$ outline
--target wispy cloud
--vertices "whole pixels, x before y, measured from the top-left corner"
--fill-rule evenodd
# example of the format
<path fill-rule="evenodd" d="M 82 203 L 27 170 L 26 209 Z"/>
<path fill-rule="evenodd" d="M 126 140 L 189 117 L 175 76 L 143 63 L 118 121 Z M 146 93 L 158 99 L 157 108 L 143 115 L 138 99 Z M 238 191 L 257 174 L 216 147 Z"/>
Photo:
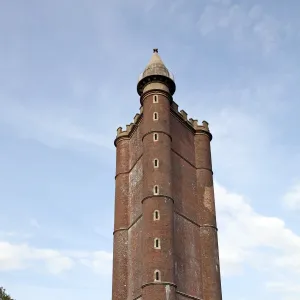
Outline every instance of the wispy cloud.
<path fill-rule="evenodd" d="M 9 125 L 21 138 L 28 139 L 34 139 L 48 146 L 56 148 L 65 147 L 80 148 L 87 146 L 99 148 L 114 149 L 113 142 L 113 136 L 111 136 L 100 127 L 92 129 L 83 126 L 77 123 L 72 112 L 67 110 L 63 111 L 59 111 L 59 107 L 55 110 L 51 110 L 48 108 L 38 109 L 35 107 L 28 107 L 18 102 L 8 101 L 2 108 L 0 112 L 0 122 Z"/>
<path fill-rule="evenodd" d="M 283 143 L 274 148 L 274 141 L 284 137 L 284 132 L 281 132 L 281 127 L 275 132 L 273 128 L 278 125 L 278 119 L 287 114 L 284 104 L 284 96 L 288 91 L 289 86 L 284 79 L 280 82 L 277 78 L 265 80 L 249 79 L 246 83 L 236 82 L 229 86 L 225 87 L 217 87 L 216 90 L 211 89 L 211 91 L 201 90 L 196 93 L 187 91 L 185 99 L 186 103 L 182 108 L 189 112 L 190 117 L 198 116 L 202 119 L 206 119 L 210 124 L 210 128 L 213 135 L 212 148 L 214 166 L 217 178 L 222 178 L 223 184 L 230 184 L 238 189 L 242 188 L 244 191 L 254 185 L 260 184 L 262 178 L 267 182 L 274 179 L 274 176 L 270 176 L 272 171 L 272 166 L 282 168 L 283 158 L 288 150 L 288 146 Z M 195 99 L 201 99 L 200 103 L 195 103 Z M 296 155 L 294 152 L 289 155 Z M 285 168 L 290 168 L 286 164 Z M 260 174 L 259 178 L 256 174 Z"/>
<path fill-rule="evenodd" d="M 33 247 L 26 243 L 19 244 L 15 243 L 14 244 L 4 241 L 0 241 L 0 271 L 24 270 L 25 269 L 38 272 L 38 271 L 43 270 L 50 273 L 50 274 L 57 275 L 75 268 L 80 264 L 89 268 L 94 272 L 101 275 L 107 275 L 111 274 L 111 268 L 112 254 L 108 252 L 104 251 L 84 252 L 86 251 L 62 251 L 51 249 L 39 248 Z"/>
<path fill-rule="evenodd" d="M 44 263 L 46 268 L 50 273 L 57 274 L 64 271 L 69 270 L 73 267 L 74 263 L 72 259 L 68 257 L 63 255 L 57 251 L 49 249 L 36 249 L 31 247 L 26 244 L 13 244 L 6 242 L 0 242 L 1 255 L 0 256 L 0 270 L 3 271 L 14 270 L 27 269 L 30 267 L 37 267 L 33 264 L 41 262 Z"/>
<path fill-rule="evenodd" d="M 39 223 L 36 219 L 32 218 L 31 220 L 30 218 L 30 225 L 35 228 L 38 229 L 40 228 L 40 224 Z"/>
<path fill-rule="evenodd" d="M 300 210 L 300 182 L 297 182 L 293 185 L 292 185 L 286 193 L 283 198 L 283 202 L 286 208 L 293 210 Z"/>
<path fill-rule="evenodd" d="M 295 294 L 295 296 L 285 297 L 284 299 L 296 300 L 299 296 L 300 288 L 299 283 L 296 281 L 293 280 L 289 281 L 285 281 L 279 282 L 271 281 L 266 283 L 266 288 L 271 291 L 273 292 L 287 294 L 287 295 L 291 294 Z"/>
<path fill-rule="evenodd" d="M 204 9 L 198 21 L 198 26 L 200 33 L 204 36 L 218 32 L 227 34 L 231 39 L 231 40 L 244 48 L 246 44 L 251 49 L 254 43 L 260 46 L 264 53 L 268 53 L 277 48 L 280 43 L 281 42 L 288 37 L 291 32 L 289 23 L 279 20 L 265 12 L 262 6 L 258 4 L 247 6 L 244 4 L 230 3 L 230 1 L 211 1 Z"/>
<path fill-rule="evenodd" d="M 243 195 L 231 192 L 217 182 L 215 182 L 215 190 L 219 229 L 221 270 L 224 277 L 231 277 L 243 272 L 245 267 L 250 267 L 259 272 L 264 272 L 268 274 L 266 284 L 269 290 L 278 288 L 275 283 L 267 283 L 278 274 L 286 274 L 285 280 L 293 277 L 295 273 L 300 272 L 300 264 L 296 264 L 300 259 L 300 237 L 286 226 L 283 220 L 274 216 L 267 216 L 259 213 L 251 206 L 249 200 Z M 104 276 L 110 276 L 112 268 L 112 253 L 105 251 L 89 251 L 59 250 L 33 247 L 26 243 L 11 243 L 1 240 L 0 245 L 0 270 L 18 270 L 27 269 L 33 271 L 43 270 L 49 274 L 58 275 L 81 266 L 88 268 L 92 272 Z"/>
<path fill-rule="evenodd" d="M 14 221 L 9 214 L 3 215 L 3 229 L 0 233 L 0 270 L 4 285 L 16 299 L 78 299 L 89 298 L 110 299 L 111 293 L 113 179 L 114 151 L 113 141 L 117 127 L 130 123 L 139 106 L 139 99 L 136 93 L 136 78 L 147 62 L 153 47 L 158 47 L 166 64 L 176 76 L 177 89 L 175 100 L 191 117 L 208 120 L 214 138 L 212 144 L 218 218 L 222 275 L 225 280 L 224 298 L 240 300 L 259 298 L 278 300 L 298 300 L 299 294 L 295 280 L 299 274 L 299 240 L 298 221 L 287 219 L 289 211 L 282 209 L 282 202 L 287 209 L 298 210 L 298 184 L 289 187 L 291 179 L 298 178 L 296 166 L 300 159 L 296 129 L 299 125 L 297 52 L 299 48 L 299 25 L 296 3 L 272 2 L 272 6 L 262 1 L 215 0 L 121 1 L 76 1 L 63 0 L 37 2 L 34 7 L 21 1 L 6 1 L 0 12 L 0 63 L 3 71 L 0 75 L 0 132 L 4 137 L 1 147 L 1 169 L 3 181 L 1 198 L 8 209 L 15 212 L 15 203 L 26 201 L 26 217 Z M 50 172 L 43 166 L 34 170 L 29 166 L 39 164 L 36 154 L 48 166 L 56 165 Z M 236 280 L 244 280 L 246 286 L 241 295 L 236 295 Z M 110 162 L 109 170 L 98 166 L 99 160 L 94 161 L 93 153 L 101 156 L 101 162 Z M 255 295 L 252 288 L 256 278 L 261 276 L 263 280 Z M 71 156 L 78 151 L 85 151 L 89 158 L 81 155 Z M 39 143 L 49 147 L 40 147 Z"/>

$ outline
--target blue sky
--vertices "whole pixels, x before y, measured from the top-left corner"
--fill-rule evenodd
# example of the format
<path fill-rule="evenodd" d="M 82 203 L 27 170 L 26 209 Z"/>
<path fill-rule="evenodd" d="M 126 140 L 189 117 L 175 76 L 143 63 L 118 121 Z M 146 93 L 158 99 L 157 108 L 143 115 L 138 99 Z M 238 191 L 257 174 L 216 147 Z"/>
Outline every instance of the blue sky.
<path fill-rule="evenodd" d="M 110 1 L 80 0 L 17 0 L 0 2 L 0 282 L 17 300 L 88 299 L 111 300 L 111 263 L 114 198 L 115 151 L 113 143 L 117 127 L 129 124 L 139 109 L 139 98 L 136 92 L 137 77 L 149 61 L 153 48 L 158 48 L 162 59 L 176 77 L 177 89 L 174 99 L 191 117 L 208 121 L 214 137 L 212 146 L 219 231 L 223 294 L 224 299 L 239 300 L 261 299 L 272 300 L 298 300 L 300 291 L 299 279 L 300 267 L 300 177 L 298 168 L 300 164 L 299 119 L 299 70 L 298 66 L 300 43 L 299 1 L 168 0 L 114 0 Z"/>

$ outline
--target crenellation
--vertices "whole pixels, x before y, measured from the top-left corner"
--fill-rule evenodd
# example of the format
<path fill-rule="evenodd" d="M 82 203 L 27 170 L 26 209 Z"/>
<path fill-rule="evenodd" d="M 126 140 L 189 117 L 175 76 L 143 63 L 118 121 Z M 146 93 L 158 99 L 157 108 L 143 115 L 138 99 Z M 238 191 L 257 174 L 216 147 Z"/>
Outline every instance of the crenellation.
<path fill-rule="evenodd" d="M 171 108 L 177 113 L 179 113 L 178 108 L 178 104 L 173 101 L 171 105 Z"/>
<path fill-rule="evenodd" d="M 174 102 L 173 102 L 171 107 L 174 112 L 189 126 L 193 128 L 195 130 L 202 130 L 210 132 L 209 131 L 208 122 L 204 121 L 202 123 L 200 126 L 197 119 L 189 118 L 188 119 L 188 114 L 183 110 L 178 111 L 178 105 Z"/>
<path fill-rule="evenodd" d="M 193 128 L 196 130 L 199 125 L 198 124 L 198 120 L 197 119 L 193 119 L 192 124 L 193 122 Z"/>
<path fill-rule="evenodd" d="M 204 120 L 202 121 L 203 127 L 207 129 L 208 132 L 209 130 L 209 123 L 206 121 Z"/>
<path fill-rule="evenodd" d="M 120 135 L 122 132 L 122 127 L 121 126 L 117 128 L 117 135 Z"/>
<path fill-rule="evenodd" d="M 140 115 L 141 114 L 137 113 L 134 118 L 134 124 L 136 124 L 140 116 Z"/>
<path fill-rule="evenodd" d="M 184 120 L 187 121 L 188 117 L 188 115 L 184 110 L 180 110 L 180 113 Z"/>
<path fill-rule="evenodd" d="M 122 126 L 117 129 L 117 138 L 130 135 L 131 133 L 138 123 L 142 115 L 142 113 L 137 113 L 134 117 L 133 122 L 129 124 L 126 125 L 126 130 L 123 130 Z M 140 111 L 142 111 L 141 109 Z"/>
<path fill-rule="evenodd" d="M 131 130 L 133 126 L 133 123 L 129 123 L 131 124 L 126 125 L 126 131 L 129 133 Z"/>
<path fill-rule="evenodd" d="M 194 129 L 197 130 L 198 130 L 210 132 L 209 127 L 209 125 L 207 121 L 202 121 L 202 125 L 197 124 L 196 128 Z"/>

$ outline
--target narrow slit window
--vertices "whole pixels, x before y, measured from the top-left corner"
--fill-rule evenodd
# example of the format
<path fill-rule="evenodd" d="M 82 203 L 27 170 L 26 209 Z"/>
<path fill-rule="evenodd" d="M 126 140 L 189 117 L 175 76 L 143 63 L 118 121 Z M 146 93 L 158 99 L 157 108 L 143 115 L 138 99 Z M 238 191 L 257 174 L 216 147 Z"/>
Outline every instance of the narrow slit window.
<path fill-rule="evenodd" d="M 159 166 L 159 160 L 158 159 L 154 159 L 153 164 L 154 164 L 154 168 L 158 168 Z"/>
<path fill-rule="evenodd" d="M 160 219 L 160 214 L 158 210 L 155 210 L 154 213 L 154 221 L 156 221 Z"/>
<path fill-rule="evenodd" d="M 158 195 L 159 193 L 159 189 L 158 185 L 155 185 L 153 189 L 153 191 L 154 195 Z"/>
<path fill-rule="evenodd" d="M 155 95 L 153 97 L 153 103 L 158 103 L 158 97 L 159 96 Z"/>
<path fill-rule="evenodd" d="M 158 141 L 158 133 L 154 133 L 153 135 L 153 139 L 154 141 Z"/>
<path fill-rule="evenodd" d="M 153 114 L 153 120 L 156 120 L 154 121 L 158 120 L 158 114 L 159 113 L 155 112 Z"/>
<path fill-rule="evenodd" d="M 160 239 L 159 238 L 155 238 L 154 241 L 154 248 L 156 249 L 160 249 L 161 247 L 160 243 Z"/>
<path fill-rule="evenodd" d="M 161 281 L 160 271 L 156 270 L 154 273 L 154 281 Z"/>

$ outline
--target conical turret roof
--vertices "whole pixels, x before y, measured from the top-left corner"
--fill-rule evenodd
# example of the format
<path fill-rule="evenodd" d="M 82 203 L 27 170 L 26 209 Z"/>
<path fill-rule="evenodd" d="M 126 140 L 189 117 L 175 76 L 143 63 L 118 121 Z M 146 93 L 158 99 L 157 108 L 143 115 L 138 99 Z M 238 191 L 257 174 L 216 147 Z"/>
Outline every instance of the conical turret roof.
<path fill-rule="evenodd" d="M 143 77 L 145 77 L 151 75 L 162 75 L 168 77 L 170 77 L 170 74 L 168 70 L 164 64 L 161 58 L 158 53 L 158 49 L 154 49 L 153 52 L 153 54 L 150 60 L 143 73 Z"/>
<path fill-rule="evenodd" d="M 174 77 L 169 71 L 163 62 L 161 58 L 158 53 L 158 49 L 153 49 L 153 53 L 151 58 L 145 69 L 139 78 L 138 88 L 138 92 L 140 95 L 142 91 L 141 89 L 144 85 L 145 87 L 146 79 L 149 83 L 150 78 L 151 78 L 156 81 L 163 81 L 169 84 L 171 89 L 171 94 L 175 93 L 175 88 Z"/>

